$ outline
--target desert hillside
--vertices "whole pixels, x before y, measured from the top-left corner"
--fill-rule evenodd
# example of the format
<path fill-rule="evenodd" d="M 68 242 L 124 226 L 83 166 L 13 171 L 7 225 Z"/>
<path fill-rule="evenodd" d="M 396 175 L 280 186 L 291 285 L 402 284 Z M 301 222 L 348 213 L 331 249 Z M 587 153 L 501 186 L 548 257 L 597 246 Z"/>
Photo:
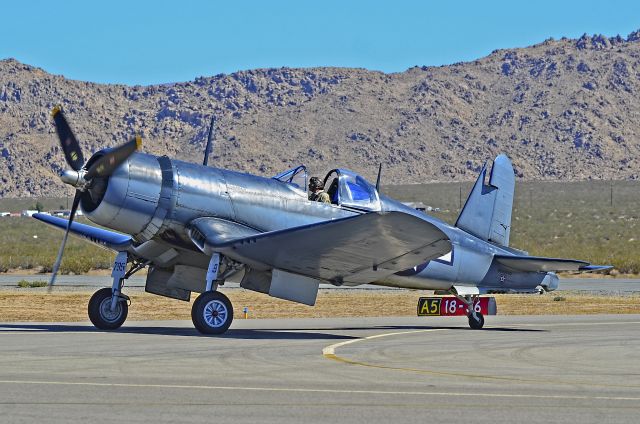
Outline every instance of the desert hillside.
<path fill-rule="evenodd" d="M 270 176 L 299 163 L 306 163 L 312 173 L 323 174 L 333 167 L 349 167 L 374 180 L 379 162 L 383 162 L 385 184 L 472 180 L 484 160 L 504 151 L 512 158 L 518 177 L 528 180 L 637 179 L 640 171 L 640 30 L 626 37 L 584 36 L 579 39 L 548 40 L 532 47 L 498 50 L 476 61 L 437 67 L 415 67 L 401 73 L 389 74 L 361 69 L 330 68 L 249 70 L 227 75 L 200 77 L 193 81 L 149 86 L 106 85 L 71 80 L 10 59 L 0 61 L 0 196 L 63 195 L 69 192 L 56 177 L 64 165 L 50 118 L 51 107 L 61 102 L 88 157 L 89 153 L 125 141 L 136 132 L 144 134 L 144 151 L 200 162 L 211 115 L 216 115 L 217 129 L 215 151 L 210 164 Z"/>

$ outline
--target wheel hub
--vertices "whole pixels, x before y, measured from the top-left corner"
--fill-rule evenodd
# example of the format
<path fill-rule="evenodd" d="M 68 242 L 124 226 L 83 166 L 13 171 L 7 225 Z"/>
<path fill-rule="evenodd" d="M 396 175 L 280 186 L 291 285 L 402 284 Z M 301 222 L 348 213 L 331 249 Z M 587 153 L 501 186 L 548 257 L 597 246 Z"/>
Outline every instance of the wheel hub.
<path fill-rule="evenodd" d="M 224 325 L 226 321 L 228 316 L 228 312 L 227 308 L 224 303 L 218 300 L 212 300 L 206 304 L 203 311 L 204 319 L 207 324 L 212 327 L 220 327 Z"/>
<path fill-rule="evenodd" d="M 122 312 L 122 308 L 119 300 L 116 304 L 116 306 L 112 311 L 111 306 L 111 298 L 105 298 L 100 305 L 100 314 L 104 320 L 109 322 L 113 322 L 117 321 L 120 316 Z"/>

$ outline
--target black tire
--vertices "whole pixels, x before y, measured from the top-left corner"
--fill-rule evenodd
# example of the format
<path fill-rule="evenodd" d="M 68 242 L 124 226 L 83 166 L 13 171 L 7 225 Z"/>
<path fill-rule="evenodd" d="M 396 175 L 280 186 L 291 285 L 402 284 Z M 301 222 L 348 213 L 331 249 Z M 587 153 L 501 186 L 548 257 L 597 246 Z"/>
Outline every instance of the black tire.
<path fill-rule="evenodd" d="M 483 316 L 480 312 L 476 312 L 475 316 L 478 318 L 474 318 L 474 316 L 472 313 L 468 317 L 470 329 L 482 329 L 484 324 L 484 318 Z"/>
<path fill-rule="evenodd" d="M 192 306 L 192 320 L 195 327 L 200 333 L 213 335 L 226 333 L 233 320 L 233 308 L 231 303 L 225 295 L 216 291 L 211 291 L 200 294 Z"/>
<path fill-rule="evenodd" d="M 119 328 L 126 320 L 128 313 L 128 305 L 124 299 L 119 299 L 117 303 L 115 312 L 111 312 L 111 308 L 112 288 L 103 288 L 94 293 L 89 302 L 88 307 L 88 314 L 91 321 L 97 329 L 106 330 L 113 330 Z"/>

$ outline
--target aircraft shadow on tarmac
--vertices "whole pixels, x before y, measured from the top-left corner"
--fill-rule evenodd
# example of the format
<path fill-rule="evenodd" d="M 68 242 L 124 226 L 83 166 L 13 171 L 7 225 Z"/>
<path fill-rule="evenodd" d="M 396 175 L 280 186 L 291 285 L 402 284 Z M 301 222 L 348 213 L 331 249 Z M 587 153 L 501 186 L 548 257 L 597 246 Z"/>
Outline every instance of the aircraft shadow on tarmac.
<path fill-rule="evenodd" d="M 329 331 L 351 331 L 362 330 L 403 330 L 407 331 L 418 330 L 434 330 L 438 329 L 459 331 L 502 332 L 545 332 L 548 330 L 524 328 L 490 327 L 485 327 L 481 330 L 473 330 L 465 326 L 426 326 L 404 325 L 390 325 L 388 326 L 366 326 L 354 327 L 356 326 L 346 327 L 319 328 L 316 330 Z M 276 331 L 279 329 L 271 329 Z"/>
<path fill-rule="evenodd" d="M 472 331 L 466 327 L 443 327 L 399 325 L 391 325 L 389 326 L 376 326 L 346 327 L 308 329 L 304 331 L 289 328 L 263 329 L 231 329 L 223 335 L 213 336 L 204 335 L 191 328 L 158 326 L 126 326 L 114 331 L 104 331 L 105 334 L 140 334 L 197 337 L 212 337 L 226 339 L 276 339 L 289 340 L 354 339 L 360 337 L 328 333 L 332 331 L 379 330 L 404 330 L 408 331 L 417 330 L 442 329 L 460 331 Z M 102 331 L 90 326 L 73 324 L 1 324 L 0 333 L 12 333 L 18 331 L 27 331 L 36 334 L 43 332 L 50 333 L 55 332 L 59 333 L 80 332 L 94 333 Z M 543 332 L 547 330 L 515 328 L 489 327 L 481 331 L 528 332 Z"/>
<path fill-rule="evenodd" d="M 43 333 L 84 333 L 125 334 L 139 334 L 196 337 L 211 337 L 225 339 L 319 339 L 353 339 L 359 337 L 308 331 L 302 331 L 291 329 L 230 329 L 225 334 L 216 336 L 204 335 L 191 328 L 152 326 L 128 326 L 112 331 L 102 331 L 90 326 L 71 324 L 67 325 L 61 324 L 1 324 L 0 333 L 10 334 L 20 331 L 27 331 L 34 334 Z"/>

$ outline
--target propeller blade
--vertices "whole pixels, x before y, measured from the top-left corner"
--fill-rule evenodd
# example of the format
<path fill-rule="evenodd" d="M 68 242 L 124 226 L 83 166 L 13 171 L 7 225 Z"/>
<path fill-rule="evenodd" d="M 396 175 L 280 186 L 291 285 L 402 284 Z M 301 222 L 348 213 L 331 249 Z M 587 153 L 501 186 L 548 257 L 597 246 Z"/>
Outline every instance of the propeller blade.
<path fill-rule="evenodd" d="M 52 270 L 52 274 L 49 286 L 50 291 L 55 282 L 61 263 L 65 246 L 67 241 L 72 222 L 73 222 L 76 212 L 78 208 L 82 193 L 80 190 L 76 190 L 72 205 L 70 216 L 58 254 Z"/>
<path fill-rule="evenodd" d="M 141 137 L 137 136 L 125 144 L 124 144 L 109 150 L 95 161 L 88 170 L 84 177 L 87 181 L 97 176 L 100 177 L 111 175 L 111 173 L 142 145 Z"/>
<path fill-rule="evenodd" d="M 207 142 L 204 155 L 203 166 L 207 166 L 213 140 L 215 133 L 214 129 L 215 123 L 215 115 L 213 115 L 211 121 L 210 127 L 209 129 Z"/>
<path fill-rule="evenodd" d="M 78 141 L 72 131 L 64 115 L 60 106 L 55 106 L 52 112 L 52 115 L 61 146 L 65 156 L 66 161 L 73 170 L 78 171 L 81 169 L 84 164 L 84 158 Z"/>

